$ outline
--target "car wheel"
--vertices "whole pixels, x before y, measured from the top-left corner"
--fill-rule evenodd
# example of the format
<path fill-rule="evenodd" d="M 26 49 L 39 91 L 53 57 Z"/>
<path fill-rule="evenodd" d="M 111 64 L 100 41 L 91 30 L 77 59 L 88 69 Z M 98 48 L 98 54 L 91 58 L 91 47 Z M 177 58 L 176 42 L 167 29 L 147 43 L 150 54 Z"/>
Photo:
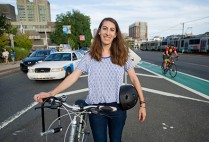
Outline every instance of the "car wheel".
<path fill-rule="evenodd" d="M 72 73 L 72 72 L 71 68 L 67 68 L 65 76 L 66 77 Z"/>

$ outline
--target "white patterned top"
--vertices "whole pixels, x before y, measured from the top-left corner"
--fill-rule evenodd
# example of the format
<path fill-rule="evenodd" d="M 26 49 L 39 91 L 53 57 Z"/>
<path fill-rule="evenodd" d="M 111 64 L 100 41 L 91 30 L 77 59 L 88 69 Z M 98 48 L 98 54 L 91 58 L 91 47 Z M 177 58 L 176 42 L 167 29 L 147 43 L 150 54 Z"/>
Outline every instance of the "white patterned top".
<path fill-rule="evenodd" d="M 98 61 L 96 60 L 91 58 L 91 56 L 87 53 L 79 63 L 77 67 L 77 69 L 81 70 L 83 73 L 87 73 L 88 75 L 88 81 L 89 93 L 86 99 L 86 103 L 88 104 L 109 103 L 115 102 L 119 103 L 119 94 L 120 86 L 122 85 L 124 76 L 124 71 L 128 72 L 129 69 L 134 67 L 133 66 L 130 58 L 129 57 L 125 65 L 126 66 L 120 66 L 112 63 L 110 57 L 102 57 L 102 61 Z"/>

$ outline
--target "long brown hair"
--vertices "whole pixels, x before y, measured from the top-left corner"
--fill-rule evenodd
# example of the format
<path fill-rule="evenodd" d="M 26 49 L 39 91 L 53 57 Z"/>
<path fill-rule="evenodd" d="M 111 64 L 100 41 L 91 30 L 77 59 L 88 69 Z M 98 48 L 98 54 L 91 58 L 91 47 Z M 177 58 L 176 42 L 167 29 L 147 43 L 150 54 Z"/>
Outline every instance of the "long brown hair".
<path fill-rule="evenodd" d="M 108 21 L 113 22 L 116 28 L 116 36 L 113 40 L 110 48 L 111 60 L 113 64 L 116 64 L 121 66 L 125 65 L 126 62 L 128 57 L 128 49 L 125 45 L 125 43 L 124 38 L 123 38 L 118 24 L 115 19 L 108 17 L 109 18 L 104 18 L 101 22 L 94 38 L 94 40 L 91 46 L 90 47 L 89 53 L 91 57 L 97 60 L 97 61 L 101 61 L 102 55 L 102 43 L 100 38 L 99 31 L 100 30 L 102 26 L 104 21 Z"/>

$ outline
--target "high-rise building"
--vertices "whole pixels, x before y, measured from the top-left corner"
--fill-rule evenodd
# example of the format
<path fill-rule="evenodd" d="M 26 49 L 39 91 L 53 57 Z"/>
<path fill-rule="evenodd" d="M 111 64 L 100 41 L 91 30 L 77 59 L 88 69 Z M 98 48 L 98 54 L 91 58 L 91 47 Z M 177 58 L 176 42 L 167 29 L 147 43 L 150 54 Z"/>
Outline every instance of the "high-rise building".
<path fill-rule="evenodd" d="M 51 21 L 50 4 L 48 1 L 49 0 L 33 0 L 32 2 L 28 0 L 17 0 L 17 5 L 18 17 L 18 21 L 23 22 L 49 22 Z"/>
<path fill-rule="evenodd" d="M 0 15 L 2 15 L 2 14 L 7 17 L 7 19 L 11 20 L 12 21 L 16 21 L 16 17 L 15 10 L 14 6 L 13 6 L 9 4 L 0 4 Z"/>
<path fill-rule="evenodd" d="M 132 37 L 134 40 L 145 41 L 147 40 L 147 30 L 148 32 L 147 23 L 145 22 L 137 22 L 129 26 L 129 37 Z"/>

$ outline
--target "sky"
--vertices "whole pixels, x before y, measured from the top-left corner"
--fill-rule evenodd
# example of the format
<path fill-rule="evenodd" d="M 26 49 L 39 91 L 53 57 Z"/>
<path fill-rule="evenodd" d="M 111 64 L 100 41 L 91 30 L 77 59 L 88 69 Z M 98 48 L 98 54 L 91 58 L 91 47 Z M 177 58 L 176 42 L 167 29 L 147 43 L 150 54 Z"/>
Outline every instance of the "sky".
<path fill-rule="evenodd" d="M 102 19 L 106 17 L 111 17 L 115 19 L 118 23 L 122 32 L 128 34 L 128 30 L 130 25 L 136 22 L 147 22 L 148 28 L 148 38 L 150 39 L 155 36 L 159 36 L 164 37 L 171 35 L 176 35 L 184 33 L 191 33 L 195 35 L 204 33 L 209 31 L 209 0 L 108 0 L 104 1 L 96 0 L 47 0 L 50 2 L 51 10 L 51 19 L 54 23 L 56 20 L 56 15 L 63 13 L 65 14 L 69 11 L 76 10 L 80 11 L 83 14 L 90 17 L 91 21 L 91 30 L 98 28 L 99 25 Z M 10 4 L 16 7 L 16 0 L 0 0 L 0 4 Z M 16 13 L 17 15 L 17 8 Z"/>

